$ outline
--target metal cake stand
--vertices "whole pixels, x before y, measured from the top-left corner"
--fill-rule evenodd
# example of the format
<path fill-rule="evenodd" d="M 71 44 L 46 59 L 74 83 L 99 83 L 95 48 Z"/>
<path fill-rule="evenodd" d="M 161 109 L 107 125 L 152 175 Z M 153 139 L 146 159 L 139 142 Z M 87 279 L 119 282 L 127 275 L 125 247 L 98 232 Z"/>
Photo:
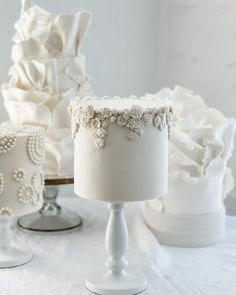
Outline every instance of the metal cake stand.
<path fill-rule="evenodd" d="M 41 232 L 55 232 L 66 231 L 74 229 L 82 225 L 82 219 L 79 215 L 72 212 L 66 209 L 61 207 L 57 202 L 57 198 L 59 193 L 59 185 L 68 185 L 74 183 L 74 178 L 70 177 L 65 178 L 59 177 L 54 177 L 50 178 L 45 178 L 45 187 L 43 192 L 43 196 L 44 202 L 41 209 L 37 212 L 23 216 L 18 219 L 18 226 L 26 230 Z"/>

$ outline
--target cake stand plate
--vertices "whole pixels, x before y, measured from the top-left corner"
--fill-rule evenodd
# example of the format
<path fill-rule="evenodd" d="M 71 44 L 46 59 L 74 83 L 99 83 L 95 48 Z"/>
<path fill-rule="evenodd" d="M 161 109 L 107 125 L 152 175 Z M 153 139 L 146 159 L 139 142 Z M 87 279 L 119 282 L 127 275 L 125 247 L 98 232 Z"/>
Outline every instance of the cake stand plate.
<path fill-rule="evenodd" d="M 104 269 L 104 270 L 94 272 L 87 276 L 85 281 L 87 289 L 96 294 L 109 295 L 131 295 L 138 294 L 146 290 L 147 286 L 147 280 L 145 276 L 139 273 L 135 274 L 134 272 L 125 271 L 121 273 L 116 274 L 108 271 Z"/>
<path fill-rule="evenodd" d="M 59 185 L 63 185 L 72 184 L 75 180 L 72 178 L 56 178 L 49 178 L 45 179 L 44 198 L 44 203 L 41 209 L 37 212 L 27 215 L 21 217 L 18 221 L 18 224 L 22 229 L 40 232 L 58 232 L 72 230 L 82 225 L 82 219 L 79 215 L 72 212 L 64 208 L 57 204 L 56 200 L 59 192 Z"/>
<path fill-rule="evenodd" d="M 18 247 L 14 247 L 10 246 L 11 247 L 1 248 L 0 249 L 0 268 L 9 268 L 19 266 L 25 264 L 30 261 L 32 257 L 32 253 L 29 251 L 22 249 Z"/>

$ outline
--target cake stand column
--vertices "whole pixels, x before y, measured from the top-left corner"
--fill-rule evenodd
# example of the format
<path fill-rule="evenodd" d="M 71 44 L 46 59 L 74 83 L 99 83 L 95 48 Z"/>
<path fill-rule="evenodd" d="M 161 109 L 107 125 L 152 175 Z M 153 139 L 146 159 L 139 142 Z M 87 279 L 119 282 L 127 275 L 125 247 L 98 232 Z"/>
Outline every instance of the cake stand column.
<path fill-rule="evenodd" d="M 10 217 L 0 217 L 0 268 L 4 268 L 15 267 L 21 265 L 22 265 L 30 261 L 32 257 L 32 253 L 28 250 L 21 247 L 17 245 L 12 245 L 13 240 L 11 226 L 11 222 L 12 218 Z"/>
<path fill-rule="evenodd" d="M 22 228 L 28 230 L 42 232 L 57 232 L 71 230 L 76 228 L 82 225 L 82 218 L 78 215 L 66 209 L 61 207 L 57 202 L 59 191 L 59 184 L 68 184 L 73 183 L 73 179 L 46 179 L 45 184 L 46 184 L 43 193 L 44 202 L 42 208 L 37 212 L 27 215 L 21 217 L 18 221 L 18 225 Z"/>
<path fill-rule="evenodd" d="M 128 264 L 125 258 L 125 256 L 128 246 L 128 230 L 124 212 L 125 203 L 115 203 L 110 205 L 111 209 L 110 216 L 108 222 L 105 241 L 106 249 L 109 256 L 106 265 L 107 269 L 94 272 L 87 276 L 86 281 L 86 285 L 89 290 L 97 294 L 112 295 L 131 295 L 140 293 L 147 288 L 147 281 L 145 276 L 139 273 L 136 273 L 128 268 L 127 267 Z"/>

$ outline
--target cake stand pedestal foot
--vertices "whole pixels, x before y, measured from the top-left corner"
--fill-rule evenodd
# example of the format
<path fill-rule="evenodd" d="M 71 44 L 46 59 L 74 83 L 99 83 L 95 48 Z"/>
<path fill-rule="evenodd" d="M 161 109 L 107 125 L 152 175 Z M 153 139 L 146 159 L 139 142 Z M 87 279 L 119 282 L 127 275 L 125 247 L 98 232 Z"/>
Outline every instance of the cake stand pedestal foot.
<path fill-rule="evenodd" d="M 27 215 L 21 217 L 18 221 L 18 225 L 22 228 L 28 230 L 42 232 L 55 232 L 66 231 L 74 229 L 82 225 L 82 218 L 76 214 L 65 209 L 60 207 L 57 203 L 57 198 L 59 191 L 59 185 L 46 185 L 44 189 L 44 202 L 42 208 L 37 212 Z"/>
<path fill-rule="evenodd" d="M 124 203 L 111 204 L 111 211 L 107 227 L 105 241 L 106 247 L 109 257 L 106 263 L 107 269 L 94 272 L 88 275 L 85 282 L 88 289 L 96 294 L 109 295 L 132 295 L 142 293 L 147 287 L 147 279 L 143 274 L 137 273 L 131 269 L 127 268 L 126 267 L 128 263 L 124 257 L 128 247 L 128 231 L 124 213 Z"/>
<path fill-rule="evenodd" d="M 11 222 L 11 218 L 7 217 L 4 217 L 0 218 L 0 268 L 9 268 L 19 266 L 25 264 L 31 260 L 32 256 L 32 254 L 30 250 L 23 249 L 23 248 L 17 245 L 12 246 L 12 239 Z"/>
<path fill-rule="evenodd" d="M 86 287 L 91 291 L 97 294 L 112 295 L 129 295 L 138 294 L 146 290 L 147 286 L 147 280 L 145 276 L 141 274 L 136 274 L 130 271 L 126 271 L 120 274 L 116 274 L 108 271 L 104 269 L 100 271 L 95 272 L 87 276 L 86 281 Z"/>

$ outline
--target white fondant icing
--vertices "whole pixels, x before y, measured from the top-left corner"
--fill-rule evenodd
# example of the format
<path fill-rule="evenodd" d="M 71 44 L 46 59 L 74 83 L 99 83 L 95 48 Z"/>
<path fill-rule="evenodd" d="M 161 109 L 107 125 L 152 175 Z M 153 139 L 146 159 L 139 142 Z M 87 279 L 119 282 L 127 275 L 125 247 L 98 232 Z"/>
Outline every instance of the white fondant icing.
<path fill-rule="evenodd" d="M 152 199 L 165 194 L 167 189 L 168 144 L 168 128 L 161 131 L 152 124 L 149 126 L 145 126 L 143 135 L 134 144 L 127 138 L 127 128 L 116 124 L 109 123 L 109 131 L 106 140 L 106 145 L 103 149 L 99 149 L 94 145 L 93 128 L 80 126 L 79 130 L 75 136 L 75 193 L 82 197 L 112 202 L 125 202 Z M 72 108 L 70 108 L 70 112 L 75 112 L 72 116 L 76 122 L 76 105 L 78 110 L 82 106 L 86 113 L 85 118 L 93 118 L 95 112 L 98 116 L 100 111 L 102 118 L 111 116 L 111 110 L 115 110 L 123 114 L 127 107 L 132 111 L 132 115 L 138 119 L 143 113 L 140 108 L 132 108 L 137 104 L 141 106 L 145 109 L 155 108 L 160 109 L 160 104 L 156 102 L 155 103 L 143 102 L 139 99 L 118 99 L 117 100 L 112 99 L 96 100 L 90 99 L 81 101 L 79 100 L 75 101 Z M 99 147 L 103 145 L 103 138 L 97 138 Z M 86 108 L 86 105 L 92 105 L 92 107 Z M 104 116 L 104 107 L 106 111 Z"/>

